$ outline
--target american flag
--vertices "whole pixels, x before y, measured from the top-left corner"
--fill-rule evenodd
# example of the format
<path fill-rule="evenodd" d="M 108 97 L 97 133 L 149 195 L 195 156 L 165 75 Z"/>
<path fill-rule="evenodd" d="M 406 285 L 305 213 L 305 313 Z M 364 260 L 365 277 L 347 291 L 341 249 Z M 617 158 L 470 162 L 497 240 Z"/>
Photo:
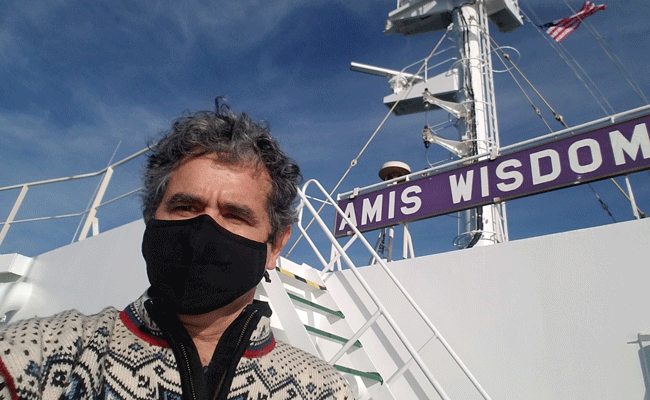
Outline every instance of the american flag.
<path fill-rule="evenodd" d="M 596 5 L 590 1 L 585 1 L 585 2 L 581 9 L 575 14 L 569 17 L 554 21 L 540 26 L 540 28 L 547 28 L 546 31 L 553 39 L 559 43 L 578 27 L 584 19 L 600 10 L 604 10 L 606 8 L 606 4 Z"/>

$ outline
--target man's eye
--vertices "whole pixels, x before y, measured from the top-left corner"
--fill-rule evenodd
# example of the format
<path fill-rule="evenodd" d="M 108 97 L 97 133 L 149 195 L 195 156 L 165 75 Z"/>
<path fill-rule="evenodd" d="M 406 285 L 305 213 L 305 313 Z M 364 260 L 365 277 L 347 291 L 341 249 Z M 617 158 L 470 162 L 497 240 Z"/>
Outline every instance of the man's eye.
<path fill-rule="evenodd" d="M 181 205 L 175 207 L 175 210 L 180 211 L 184 211 L 191 212 L 196 211 L 196 207 L 189 205 Z"/>
<path fill-rule="evenodd" d="M 238 220 L 243 222 L 247 222 L 247 220 L 241 216 L 237 214 L 229 213 L 231 214 L 227 214 L 227 217 L 233 219 Z"/>

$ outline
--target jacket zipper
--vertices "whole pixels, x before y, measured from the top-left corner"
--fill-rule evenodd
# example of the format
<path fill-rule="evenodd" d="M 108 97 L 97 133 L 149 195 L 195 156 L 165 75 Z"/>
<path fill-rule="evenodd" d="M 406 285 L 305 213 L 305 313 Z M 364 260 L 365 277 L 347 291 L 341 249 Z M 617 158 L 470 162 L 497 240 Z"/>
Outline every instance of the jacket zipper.
<path fill-rule="evenodd" d="M 195 386 L 193 379 L 193 376 L 191 372 L 190 363 L 186 348 L 182 341 L 176 341 L 172 339 L 170 343 L 170 348 L 173 342 L 176 342 L 181 351 L 185 364 L 185 368 L 188 372 L 189 385 L 191 390 L 191 396 L 193 400 L 198 400 L 197 398 Z M 150 314 L 151 315 L 158 315 L 159 317 L 159 322 L 163 322 L 160 319 L 160 314 L 154 304 L 150 301 L 149 305 L 145 304 L 145 307 Z M 181 366 L 179 363 L 179 374 L 180 372 Z M 182 375 L 181 377 L 180 377 L 182 382 Z"/>
<path fill-rule="evenodd" d="M 249 316 L 246 321 L 242 330 L 240 333 L 237 344 L 235 349 L 239 349 L 240 346 L 250 323 L 257 312 L 257 310 L 253 310 L 253 312 Z M 226 376 L 228 372 L 228 369 L 226 369 L 221 377 L 219 384 L 212 400 L 217 400 L 220 393 L 225 380 Z M 235 360 L 238 362 L 240 360 Z"/>
<path fill-rule="evenodd" d="M 191 372 L 189 358 L 184 344 L 182 343 L 178 343 L 184 358 L 186 367 L 189 372 L 188 377 L 189 375 L 189 385 L 191 389 L 191 391 L 192 399 L 197 400 L 197 398 L 194 384 L 193 377 Z"/>

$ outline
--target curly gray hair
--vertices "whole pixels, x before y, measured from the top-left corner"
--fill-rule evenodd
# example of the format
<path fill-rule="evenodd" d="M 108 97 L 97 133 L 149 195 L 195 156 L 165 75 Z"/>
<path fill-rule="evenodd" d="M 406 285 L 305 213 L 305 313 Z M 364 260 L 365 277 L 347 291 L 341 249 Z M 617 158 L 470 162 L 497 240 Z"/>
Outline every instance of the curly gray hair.
<path fill-rule="evenodd" d="M 154 218 L 155 213 L 161 202 L 171 175 L 182 159 L 193 158 L 212 153 L 218 154 L 225 162 L 237 163 L 246 160 L 257 160 L 263 164 L 271 178 L 272 188 L 267 207 L 271 228 L 269 239 L 273 244 L 283 230 L 296 221 L 296 214 L 292 208 L 297 192 L 297 186 L 301 179 L 300 170 L 296 163 L 280 150 L 278 144 L 271 134 L 267 124 L 252 122 L 246 114 L 237 115 L 225 106 L 220 106 L 217 98 L 216 103 L 216 111 L 202 111 L 183 116 L 176 120 L 160 141 L 150 146 L 151 152 L 143 175 L 144 185 L 142 200 L 142 207 L 145 223 Z"/>

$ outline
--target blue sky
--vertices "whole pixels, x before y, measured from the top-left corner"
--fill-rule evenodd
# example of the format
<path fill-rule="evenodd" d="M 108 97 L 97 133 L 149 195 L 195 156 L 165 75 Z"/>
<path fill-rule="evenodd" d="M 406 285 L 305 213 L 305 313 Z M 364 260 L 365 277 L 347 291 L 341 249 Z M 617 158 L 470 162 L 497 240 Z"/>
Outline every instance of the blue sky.
<path fill-rule="evenodd" d="M 395 7 L 395 1 L 198 1 L 172 2 L 144 1 L 5 1 L 0 3 L 0 172 L 0 187 L 95 171 L 138 150 L 185 110 L 212 109 L 214 96 L 225 95 L 233 109 L 267 121 L 284 148 L 301 165 L 305 179 L 317 178 L 328 190 L 332 188 L 387 112 L 381 98 L 390 93 L 386 79 L 349 71 L 351 60 L 398 70 L 427 56 L 442 33 L 415 36 L 383 35 L 383 22 Z M 516 47 L 521 56 L 518 66 L 571 126 L 606 115 L 538 30 L 529 22 L 510 34 L 501 34 L 491 25 L 491 34 L 500 45 Z M 508 202 L 510 239 L 516 239 L 612 223 L 587 185 Z M 423 125 L 445 120 L 444 114 L 435 113 L 391 117 L 341 186 L 342 191 L 376 182 L 378 170 L 386 160 L 407 161 L 413 170 L 425 169 L 428 163 L 450 157 L 441 149 L 424 150 L 420 132 Z M 644 0 L 614 2 L 587 20 L 614 50 L 646 95 L 650 95 L 648 68 L 650 5 Z M 562 43 L 596 83 L 616 112 L 644 105 L 586 28 L 582 26 Z M 495 74 L 502 145 L 548 133 L 507 74 Z M 80 211 L 87 205 L 99 180 L 31 188 L 17 219 Z M 0 251 L 35 255 L 72 241 L 79 218 L 13 225 Z M 455 216 L 444 216 L 412 224 L 417 255 L 451 250 L 456 231 Z M 99 214 L 101 231 L 140 218 L 138 198 L 133 196 L 105 207 Z M 571 14 L 563 0 L 521 0 L 520 5 L 534 22 L 548 22 Z M 629 204 L 609 180 L 593 185 L 618 222 L 633 219 Z M 140 160 L 117 171 L 105 199 L 139 187 Z M 630 176 L 639 208 L 650 213 L 650 174 L 643 172 Z M 4 221 L 19 191 L 0 192 L 0 219 Z M 567 0 L 574 9 L 580 8 L 582 1 Z M 546 112 L 553 129 L 561 129 Z M 296 250 L 297 258 L 306 251 L 302 245 Z"/>

